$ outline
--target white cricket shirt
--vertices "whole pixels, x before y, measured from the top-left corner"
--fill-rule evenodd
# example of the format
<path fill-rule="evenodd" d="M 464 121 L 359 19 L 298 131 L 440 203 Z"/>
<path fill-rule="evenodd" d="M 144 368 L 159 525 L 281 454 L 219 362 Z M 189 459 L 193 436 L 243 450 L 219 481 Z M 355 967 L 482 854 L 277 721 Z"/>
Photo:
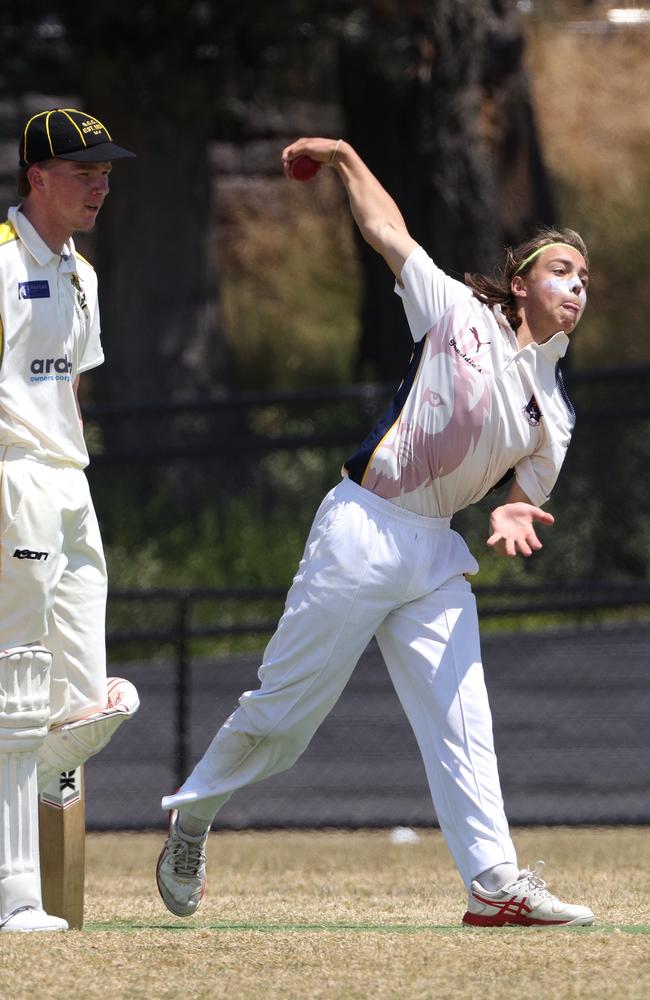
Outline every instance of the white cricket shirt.
<path fill-rule="evenodd" d="M 371 492 L 420 515 L 445 518 L 478 501 L 513 469 L 518 483 L 534 505 L 546 502 L 559 474 L 576 418 L 564 389 L 558 365 L 568 346 L 568 336 L 561 330 L 542 345 L 532 344 L 520 349 L 513 331 L 498 306 L 492 309 L 478 301 L 469 287 L 443 273 L 420 246 L 409 255 L 401 275 L 403 288 L 396 284 L 416 346 L 409 369 L 388 410 L 357 451 L 344 465 L 344 473 Z"/>
<path fill-rule="evenodd" d="M 61 254 L 52 252 L 17 206 L 8 210 L 8 221 L 0 225 L 0 446 L 17 445 L 39 460 L 85 467 L 89 461 L 73 390 L 73 383 L 78 375 L 102 363 L 104 359 L 101 345 L 96 276 L 93 267 L 75 252 L 72 238 Z"/>

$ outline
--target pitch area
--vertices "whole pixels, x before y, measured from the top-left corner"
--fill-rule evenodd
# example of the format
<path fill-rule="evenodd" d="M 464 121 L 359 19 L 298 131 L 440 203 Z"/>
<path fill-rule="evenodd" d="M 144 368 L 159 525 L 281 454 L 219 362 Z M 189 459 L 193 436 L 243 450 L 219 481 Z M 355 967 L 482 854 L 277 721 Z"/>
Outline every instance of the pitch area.
<path fill-rule="evenodd" d="M 87 843 L 86 920 L 84 930 L 61 935 L 0 935 L 2 997 L 22 998 L 112 998 L 236 998 L 242 1000 L 453 1000 L 485 995 L 494 1000 L 517 1000 L 536 995 L 551 1000 L 623 997 L 640 1000 L 650 993 L 650 831 L 644 828 L 536 828 L 513 831 L 522 864 L 544 858 L 550 888 L 561 896 L 588 904 L 598 916 L 595 927 L 547 931 L 531 929 L 477 930 L 460 927 L 466 897 L 438 830 L 419 831 L 416 843 L 392 844 L 388 831 L 294 831 L 213 833 L 208 850 L 208 892 L 196 916 L 185 921 L 168 914 L 157 894 L 153 869 L 162 843 L 161 833 L 90 834 Z"/>

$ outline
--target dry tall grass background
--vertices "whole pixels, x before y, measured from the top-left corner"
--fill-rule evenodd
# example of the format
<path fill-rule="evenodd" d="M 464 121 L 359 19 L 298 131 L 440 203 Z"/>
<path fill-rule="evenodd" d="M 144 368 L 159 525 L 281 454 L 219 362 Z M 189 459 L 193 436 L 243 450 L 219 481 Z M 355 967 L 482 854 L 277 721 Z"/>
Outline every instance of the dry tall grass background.
<path fill-rule="evenodd" d="M 535 106 L 545 161 L 552 180 L 561 224 L 580 230 L 590 249 L 592 276 L 588 310 L 571 345 L 572 364 L 584 368 L 602 364 L 630 364 L 650 361 L 650 340 L 645 333 L 650 309 L 650 284 L 647 280 L 650 239 L 650 27 L 591 33 L 571 29 L 571 24 L 533 22 L 528 39 L 528 56 Z"/>
<path fill-rule="evenodd" d="M 239 387 L 247 389 L 298 388 L 305 384 L 336 385 L 350 380 L 359 332 L 358 314 L 360 293 L 359 276 L 352 227 L 342 187 L 331 171 L 322 170 L 315 184 L 291 184 L 282 176 L 259 185 L 244 184 L 229 195 L 227 218 L 220 231 L 221 287 L 223 316 Z"/>
<path fill-rule="evenodd" d="M 415 844 L 392 845 L 387 831 L 308 831 L 212 833 L 208 851 L 208 892 L 201 910 L 190 919 L 173 918 L 159 900 L 154 881 L 155 862 L 163 840 L 160 834 L 93 834 L 88 837 L 86 929 L 55 935 L 0 935 L 0 996 L 14 1000 L 127 1000 L 225 999 L 252 1000 L 460 1000 L 481 995 L 496 1000 L 578 1000 L 645 1000 L 650 993 L 650 839 L 646 829 L 538 829 L 513 831 L 521 862 L 548 861 L 549 886 L 565 897 L 589 904 L 598 916 L 595 928 L 538 931 L 534 929 L 481 930 L 460 927 L 466 896 L 438 830 L 422 830 Z"/>

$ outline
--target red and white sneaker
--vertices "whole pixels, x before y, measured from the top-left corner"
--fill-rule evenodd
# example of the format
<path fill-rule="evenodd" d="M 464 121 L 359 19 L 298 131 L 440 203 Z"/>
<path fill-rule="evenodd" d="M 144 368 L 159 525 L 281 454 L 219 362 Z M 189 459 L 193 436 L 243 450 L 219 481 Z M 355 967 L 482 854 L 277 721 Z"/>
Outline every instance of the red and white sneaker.
<path fill-rule="evenodd" d="M 468 909 L 463 918 L 464 925 L 483 927 L 497 927 L 512 925 L 545 927 L 564 926 L 590 926 L 595 918 L 591 910 L 583 906 L 562 902 L 547 890 L 545 881 L 541 878 L 544 862 L 538 861 L 534 869 L 521 871 L 517 878 L 496 891 L 486 891 L 476 880 L 472 883 L 469 895 Z"/>

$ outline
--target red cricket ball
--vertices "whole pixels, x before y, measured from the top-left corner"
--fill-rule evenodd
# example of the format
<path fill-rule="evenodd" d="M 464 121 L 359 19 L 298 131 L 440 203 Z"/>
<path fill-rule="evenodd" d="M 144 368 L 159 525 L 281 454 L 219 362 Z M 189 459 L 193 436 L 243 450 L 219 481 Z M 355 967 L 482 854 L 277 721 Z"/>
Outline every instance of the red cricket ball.
<path fill-rule="evenodd" d="M 317 174 L 321 167 L 320 163 L 305 155 L 300 155 L 290 163 L 290 177 L 295 180 L 302 181 L 307 181 L 313 178 Z"/>

